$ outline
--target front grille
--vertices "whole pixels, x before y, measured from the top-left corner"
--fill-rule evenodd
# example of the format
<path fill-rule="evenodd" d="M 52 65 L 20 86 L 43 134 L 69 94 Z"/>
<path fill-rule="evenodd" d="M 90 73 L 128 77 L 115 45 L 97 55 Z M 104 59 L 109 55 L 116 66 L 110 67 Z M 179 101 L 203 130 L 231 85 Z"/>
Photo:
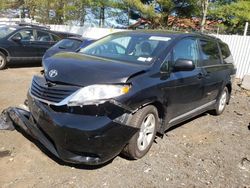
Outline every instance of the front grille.
<path fill-rule="evenodd" d="M 31 88 L 30 90 L 31 94 L 39 99 L 45 100 L 49 102 L 55 103 L 59 103 L 60 102 L 67 97 L 79 89 L 79 87 L 73 86 L 64 85 L 52 84 L 48 84 L 44 78 L 42 77 L 34 76 L 32 82 Z"/>

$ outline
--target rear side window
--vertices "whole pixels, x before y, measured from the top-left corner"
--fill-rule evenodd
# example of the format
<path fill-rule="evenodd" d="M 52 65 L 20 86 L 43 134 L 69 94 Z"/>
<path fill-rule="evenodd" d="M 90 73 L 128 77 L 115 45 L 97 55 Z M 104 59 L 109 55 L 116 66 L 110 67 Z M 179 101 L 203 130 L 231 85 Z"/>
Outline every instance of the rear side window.
<path fill-rule="evenodd" d="M 233 63 L 233 58 L 229 49 L 228 45 L 224 43 L 220 42 L 219 41 L 219 45 L 220 47 L 223 60 L 224 63 Z"/>
<path fill-rule="evenodd" d="M 201 54 L 202 66 L 208 66 L 220 64 L 221 62 L 219 50 L 217 43 L 215 41 L 211 41 L 205 40 L 201 39 L 203 40 L 200 40 Z"/>
<path fill-rule="evenodd" d="M 53 40 L 50 34 L 46 32 L 41 31 L 37 31 L 37 40 L 43 42 L 49 42 L 53 41 Z"/>

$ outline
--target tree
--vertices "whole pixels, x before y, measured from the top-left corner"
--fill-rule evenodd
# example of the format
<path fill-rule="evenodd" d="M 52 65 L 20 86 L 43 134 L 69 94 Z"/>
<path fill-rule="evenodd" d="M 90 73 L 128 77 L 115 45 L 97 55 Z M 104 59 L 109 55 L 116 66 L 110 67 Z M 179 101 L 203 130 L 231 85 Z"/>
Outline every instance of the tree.
<path fill-rule="evenodd" d="M 200 0 L 199 3 L 201 7 L 201 11 L 202 9 L 201 14 L 201 32 L 203 33 L 204 31 L 206 20 L 208 9 L 209 4 L 209 0 Z"/>
<path fill-rule="evenodd" d="M 64 12 L 64 22 L 67 22 L 69 20 L 78 20 L 80 24 L 80 26 L 83 26 L 85 21 L 86 9 L 86 8 L 91 7 L 92 0 L 72 0 L 70 1 L 66 1 L 63 8 Z"/>
<path fill-rule="evenodd" d="M 99 26 L 102 27 L 104 26 L 105 16 L 105 9 L 108 7 L 114 7 L 117 3 L 116 1 L 110 0 L 93 0 L 90 2 L 90 6 L 95 9 L 98 8 L 99 10 Z"/>
<path fill-rule="evenodd" d="M 193 16 L 199 15 L 199 13 L 200 9 L 198 5 L 197 7 L 197 0 L 173 0 L 174 4 L 174 10 L 173 10 L 178 17 L 187 18 L 189 18 Z"/>
<path fill-rule="evenodd" d="M 0 10 L 4 9 L 5 5 L 4 1 L 2 0 L 0 0 Z"/>
<path fill-rule="evenodd" d="M 171 0 L 158 0 L 157 2 L 161 8 L 162 10 L 161 14 L 160 15 L 160 25 L 163 27 L 167 27 L 168 25 L 168 18 L 169 16 L 173 11 L 175 7 L 175 3 Z"/>
<path fill-rule="evenodd" d="M 122 2 L 125 7 L 128 7 L 133 10 L 138 10 L 143 18 L 148 19 L 152 24 L 152 28 L 161 27 L 167 27 L 168 20 L 168 16 L 169 16 L 171 12 L 173 7 L 173 3 L 172 0 L 154 0 L 156 1 L 150 0 L 123 0 Z M 159 7 L 160 11 L 156 11 L 156 7 Z"/>
<path fill-rule="evenodd" d="M 226 28 L 226 32 L 231 33 L 243 33 L 245 22 L 250 22 L 250 13 L 249 15 L 250 9 L 250 2 L 246 0 L 239 0 L 235 2 L 233 1 L 228 3 L 221 6 L 214 6 L 213 9 L 210 10 L 209 15 L 210 16 L 214 19 L 217 20 L 221 20 L 223 24 Z"/>

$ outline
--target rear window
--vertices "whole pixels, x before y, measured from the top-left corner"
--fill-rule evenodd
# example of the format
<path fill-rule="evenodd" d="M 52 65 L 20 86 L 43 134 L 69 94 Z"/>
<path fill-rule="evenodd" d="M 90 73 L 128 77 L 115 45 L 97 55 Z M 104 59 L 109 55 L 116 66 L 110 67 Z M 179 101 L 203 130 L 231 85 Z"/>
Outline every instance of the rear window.
<path fill-rule="evenodd" d="M 218 42 L 205 40 L 200 40 L 201 51 L 202 65 L 203 66 L 208 66 L 220 64 L 221 62 L 219 50 L 217 43 Z"/>

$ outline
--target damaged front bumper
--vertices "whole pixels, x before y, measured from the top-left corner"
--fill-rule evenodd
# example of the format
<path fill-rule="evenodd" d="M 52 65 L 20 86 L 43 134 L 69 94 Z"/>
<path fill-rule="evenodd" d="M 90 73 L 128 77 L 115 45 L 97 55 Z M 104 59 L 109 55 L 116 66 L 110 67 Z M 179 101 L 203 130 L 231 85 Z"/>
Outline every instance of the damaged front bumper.
<path fill-rule="evenodd" d="M 123 148 L 134 134 L 138 131 L 138 129 L 121 123 L 122 122 L 104 115 L 100 116 L 86 115 L 69 113 L 57 112 L 53 110 L 47 105 L 28 96 L 29 100 L 29 106 L 30 112 L 19 108 L 9 108 L 7 111 L 7 115 L 14 125 L 20 127 L 27 133 L 37 140 L 43 145 L 52 153 L 57 157 L 66 162 L 83 164 L 96 165 L 104 163 L 110 160 L 119 154 Z"/>

